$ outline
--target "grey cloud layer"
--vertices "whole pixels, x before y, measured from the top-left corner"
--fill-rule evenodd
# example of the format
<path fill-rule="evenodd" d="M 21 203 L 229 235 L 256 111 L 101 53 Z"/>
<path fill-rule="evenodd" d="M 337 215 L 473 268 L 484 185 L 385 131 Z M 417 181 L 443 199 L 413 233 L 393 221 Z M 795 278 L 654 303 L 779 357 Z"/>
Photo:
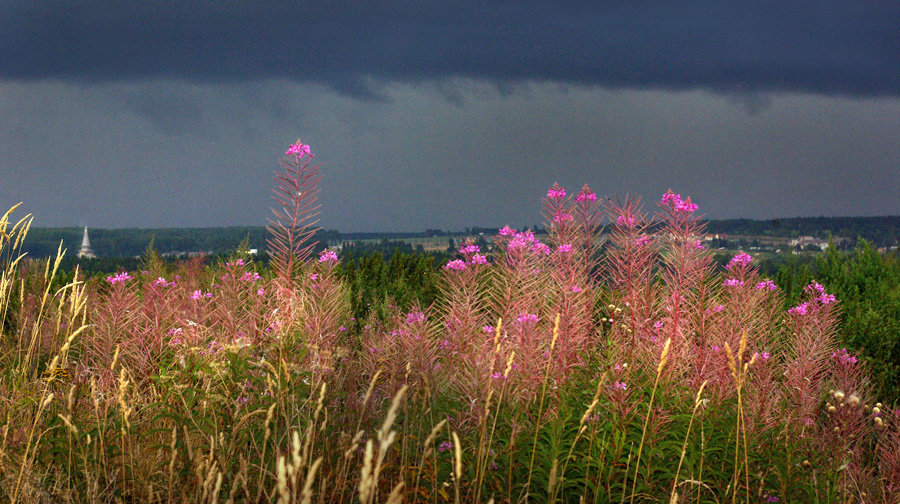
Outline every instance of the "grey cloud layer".
<path fill-rule="evenodd" d="M 93 227 L 263 225 L 268 217 L 277 158 L 298 135 L 311 144 L 323 164 L 322 225 L 344 231 L 456 229 L 474 225 L 529 225 L 541 222 L 540 199 L 555 181 L 574 191 L 586 182 L 602 196 L 636 194 L 652 201 L 669 188 L 692 197 L 711 218 L 898 214 L 900 200 L 900 99 L 772 93 L 770 106 L 752 115 L 730 97 L 703 91 L 617 90 L 535 83 L 504 93 L 485 81 L 463 80 L 414 84 L 379 83 L 388 99 L 378 102 L 362 100 L 319 86 L 282 80 L 222 85 L 161 81 L 83 85 L 64 81 L 0 85 L 0 209 L 22 200 L 41 226 L 88 224 Z"/>
<path fill-rule="evenodd" d="M 525 79 L 626 87 L 701 88 L 723 91 L 795 91 L 863 95 L 900 95 L 900 3 L 890 0 L 766 0 L 742 1 L 650 0 L 581 2 L 576 0 L 455 2 L 397 0 L 385 2 L 207 1 L 198 2 L 113 0 L 104 2 L 35 0 L 3 2 L 0 18 L 0 78 L 23 80 L 57 78 L 85 81 L 133 79 L 152 77 L 221 82 L 274 77 L 325 84 L 349 94 L 374 97 L 368 78 L 411 81 L 455 76 L 490 80 L 499 86 Z"/>

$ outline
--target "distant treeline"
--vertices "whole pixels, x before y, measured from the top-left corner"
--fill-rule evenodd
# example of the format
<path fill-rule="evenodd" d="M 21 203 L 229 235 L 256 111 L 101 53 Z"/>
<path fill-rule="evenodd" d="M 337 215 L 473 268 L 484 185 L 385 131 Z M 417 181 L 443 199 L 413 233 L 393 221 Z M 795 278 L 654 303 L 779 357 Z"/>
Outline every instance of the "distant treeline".
<path fill-rule="evenodd" d="M 707 231 L 712 234 L 749 235 L 756 235 L 776 237 L 788 237 L 811 236 L 815 238 L 826 239 L 833 237 L 844 237 L 854 240 L 861 238 L 871 242 L 877 247 L 887 247 L 900 243 L 900 216 L 884 216 L 882 217 L 813 217 L 764 220 L 736 219 L 708 221 Z"/>
<path fill-rule="evenodd" d="M 89 229 L 93 250 L 101 257 L 138 257 L 153 240 L 154 248 L 161 254 L 204 252 L 218 254 L 234 251 L 246 240 L 248 248 L 265 251 L 267 235 L 266 227 L 223 227 L 219 228 Z M 855 240 L 862 237 L 877 247 L 887 247 L 900 244 L 900 216 L 882 217 L 820 217 L 761 220 L 737 219 L 708 221 L 708 232 L 714 234 L 783 237 L 811 236 L 816 238 L 843 237 Z M 342 233 L 332 230 L 320 230 L 315 238 L 323 245 L 331 245 L 362 240 L 386 240 L 401 241 L 406 239 L 455 235 L 480 235 L 491 236 L 497 233 L 497 228 L 473 227 L 454 232 L 432 229 L 417 233 Z M 33 257 L 47 257 L 55 254 L 61 240 L 69 255 L 74 255 L 80 247 L 83 228 L 32 228 L 22 249 Z"/>
<path fill-rule="evenodd" d="M 245 240 L 248 249 L 266 250 L 267 231 L 265 227 L 222 227 L 218 228 L 103 229 L 89 229 L 89 236 L 93 250 L 100 257 L 136 257 L 142 254 L 152 242 L 154 249 L 163 255 L 189 254 L 200 252 L 212 254 L 226 254 L 237 250 Z M 74 256 L 80 248 L 83 234 L 83 228 L 31 228 L 22 250 L 33 257 L 45 257 L 54 255 L 61 242 L 68 255 Z M 315 238 L 322 243 L 337 241 L 340 235 L 336 231 L 320 230 Z"/>

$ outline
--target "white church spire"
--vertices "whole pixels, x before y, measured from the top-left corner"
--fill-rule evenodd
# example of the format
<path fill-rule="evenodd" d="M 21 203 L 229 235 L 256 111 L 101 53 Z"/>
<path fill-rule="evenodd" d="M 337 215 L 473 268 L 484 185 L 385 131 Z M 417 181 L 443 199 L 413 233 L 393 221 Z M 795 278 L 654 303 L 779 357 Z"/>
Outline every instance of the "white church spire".
<path fill-rule="evenodd" d="M 77 255 L 78 258 L 97 258 L 91 246 L 88 234 L 88 229 L 85 225 L 81 247 Z"/>

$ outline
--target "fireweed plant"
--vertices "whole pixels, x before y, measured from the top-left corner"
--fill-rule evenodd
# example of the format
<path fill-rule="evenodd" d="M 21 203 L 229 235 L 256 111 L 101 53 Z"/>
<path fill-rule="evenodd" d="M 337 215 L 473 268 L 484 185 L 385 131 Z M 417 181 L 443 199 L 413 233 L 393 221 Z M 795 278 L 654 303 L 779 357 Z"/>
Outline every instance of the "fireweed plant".
<path fill-rule="evenodd" d="M 863 365 L 835 341 L 835 316 L 841 302 L 815 282 L 809 283 L 799 304 L 786 310 L 774 282 L 760 277 L 752 256 L 741 252 L 718 270 L 707 250 L 696 204 L 670 190 L 647 212 L 639 199 L 602 200 L 587 186 L 573 194 L 554 184 L 543 199 L 546 234 L 502 228 L 487 251 L 467 241 L 441 270 L 442 292 L 437 301 L 355 321 L 334 250 L 312 254 L 321 172 L 310 147 L 299 141 L 288 148 L 276 174 L 275 207 L 269 225 L 271 262 L 267 269 L 241 253 L 210 267 L 199 258 L 166 265 L 149 249 L 140 270 L 62 283 L 56 277 L 63 249 L 50 261 L 28 260 L 19 251 L 32 219 L 11 220 L 13 208 L 0 219 L 0 362 L 0 499 L 5 502 L 318 502 L 523 502 L 829 502 L 900 503 L 900 411 L 872 397 Z"/>

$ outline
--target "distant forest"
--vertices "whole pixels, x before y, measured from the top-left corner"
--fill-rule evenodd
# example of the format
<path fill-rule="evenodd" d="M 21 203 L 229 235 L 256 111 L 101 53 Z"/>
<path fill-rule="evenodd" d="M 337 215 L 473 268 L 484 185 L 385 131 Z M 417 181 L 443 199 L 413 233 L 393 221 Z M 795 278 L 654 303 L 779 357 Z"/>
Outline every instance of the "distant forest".
<path fill-rule="evenodd" d="M 244 241 L 248 249 L 256 249 L 261 253 L 266 250 L 267 230 L 263 227 L 222 227 L 218 228 L 103 229 L 89 229 L 91 245 L 99 257 L 137 257 L 145 251 L 152 240 L 154 249 L 163 255 L 171 255 L 197 253 L 222 254 L 234 252 Z M 748 235 L 793 238 L 801 236 L 811 236 L 817 238 L 841 237 L 850 239 L 849 247 L 860 237 L 871 242 L 877 247 L 891 247 L 900 243 L 900 216 L 884 217 L 821 217 L 762 220 L 737 219 L 708 221 L 708 233 L 723 235 Z M 32 257 L 47 257 L 55 254 L 61 241 L 69 256 L 74 256 L 80 247 L 83 228 L 31 228 L 22 250 Z M 431 229 L 416 233 L 342 233 L 332 230 L 321 230 L 315 235 L 321 246 L 364 240 L 399 240 L 439 236 L 484 235 L 488 237 L 497 233 L 497 228 L 474 227 L 454 232 Z"/>

